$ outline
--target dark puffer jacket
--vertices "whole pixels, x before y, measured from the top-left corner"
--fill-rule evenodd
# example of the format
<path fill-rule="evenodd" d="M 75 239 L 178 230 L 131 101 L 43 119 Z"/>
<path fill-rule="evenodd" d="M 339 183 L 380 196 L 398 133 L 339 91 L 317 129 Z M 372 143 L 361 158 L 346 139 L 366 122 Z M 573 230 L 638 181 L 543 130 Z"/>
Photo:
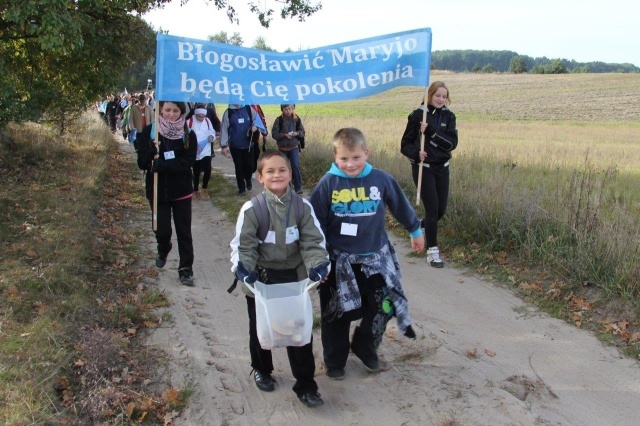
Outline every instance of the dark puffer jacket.
<path fill-rule="evenodd" d="M 197 137 L 193 131 L 189 131 L 188 137 L 177 139 L 167 139 L 158 134 L 160 152 L 157 161 L 158 183 L 158 202 L 175 200 L 193 194 L 193 180 L 192 167 L 196 159 L 197 145 Z M 138 166 L 142 169 L 147 171 L 145 185 L 147 200 L 153 200 L 153 175 L 152 166 L 157 147 L 152 142 L 151 130 L 152 126 L 150 125 L 144 128 L 137 145 Z M 164 152 L 173 151 L 176 158 L 170 159 L 165 159 Z"/>
<path fill-rule="evenodd" d="M 435 164 L 442 164 L 448 161 L 451 157 L 451 151 L 457 147 L 458 141 L 458 135 L 456 127 L 456 118 L 454 113 L 445 107 L 437 109 L 429 104 L 427 115 L 427 128 L 425 132 L 425 149 L 427 156 L 424 163 Z M 421 137 L 420 131 L 420 127 L 423 117 L 423 106 L 413 111 L 408 117 L 408 122 L 401 141 L 401 150 L 402 154 L 409 158 L 413 164 L 419 164 L 420 141 Z"/>

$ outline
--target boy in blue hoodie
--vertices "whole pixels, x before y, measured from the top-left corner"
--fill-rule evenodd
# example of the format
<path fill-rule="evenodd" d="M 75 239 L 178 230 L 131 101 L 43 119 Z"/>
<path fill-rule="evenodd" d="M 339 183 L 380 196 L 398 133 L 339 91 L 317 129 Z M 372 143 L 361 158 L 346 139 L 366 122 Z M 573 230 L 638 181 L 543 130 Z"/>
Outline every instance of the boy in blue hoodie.
<path fill-rule="evenodd" d="M 424 250 L 424 238 L 421 228 L 421 222 L 401 188 L 391 175 L 368 164 L 369 152 L 363 132 L 354 128 L 342 128 L 334 135 L 333 144 L 334 163 L 318 184 L 311 195 L 310 200 L 327 240 L 327 246 L 331 259 L 331 273 L 320 287 L 321 321 L 321 332 L 324 360 L 329 378 L 342 380 L 350 348 L 371 372 L 382 370 L 377 354 L 390 314 L 383 306 L 384 299 L 390 300 L 400 331 L 408 337 L 415 338 L 409 315 L 407 302 L 400 280 L 401 275 L 394 249 L 385 230 L 385 216 L 387 208 L 410 234 L 412 247 L 418 254 Z M 350 322 L 363 319 L 355 330 L 351 344 L 349 340 Z"/>

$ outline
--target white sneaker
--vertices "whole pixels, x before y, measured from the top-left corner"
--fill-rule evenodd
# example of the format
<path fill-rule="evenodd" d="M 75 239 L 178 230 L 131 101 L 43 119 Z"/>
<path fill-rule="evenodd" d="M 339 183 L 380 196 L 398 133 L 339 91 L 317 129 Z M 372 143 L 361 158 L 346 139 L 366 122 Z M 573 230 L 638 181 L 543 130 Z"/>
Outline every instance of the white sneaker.
<path fill-rule="evenodd" d="M 444 264 L 439 255 L 439 248 L 436 246 L 432 247 L 427 249 L 427 262 L 429 262 L 432 267 L 441 268 L 445 265 Z"/>

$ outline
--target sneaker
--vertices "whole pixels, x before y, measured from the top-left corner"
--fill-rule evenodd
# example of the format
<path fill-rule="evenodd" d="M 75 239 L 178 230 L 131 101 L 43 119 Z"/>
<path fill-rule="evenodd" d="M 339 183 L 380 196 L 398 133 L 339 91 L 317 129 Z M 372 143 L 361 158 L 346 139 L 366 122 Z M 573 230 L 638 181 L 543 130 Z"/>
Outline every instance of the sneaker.
<path fill-rule="evenodd" d="M 296 194 L 301 195 L 305 192 L 301 189 L 296 191 L 295 190 Z"/>
<path fill-rule="evenodd" d="M 159 252 L 155 260 L 155 263 L 158 268 L 163 268 L 165 265 L 167 260 L 168 254 L 171 250 L 172 248 L 172 244 L 170 243 L 167 251 L 168 252 L 163 255 L 162 256 Z"/>
<path fill-rule="evenodd" d="M 341 368 L 337 369 L 328 369 L 326 374 L 330 379 L 337 380 L 343 380 L 345 376 L 345 370 Z"/>
<path fill-rule="evenodd" d="M 269 373 L 264 373 L 258 370 L 254 369 L 253 372 L 255 382 L 257 387 L 261 390 L 267 392 L 272 392 L 275 388 L 275 381 Z"/>
<path fill-rule="evenodd" d="M 362 362 L 366 365 L 365 366 L 369 373 L 377 373 L 389 370 L 390 366 L 386 361 L 382 359 L 378 359 L 374 363 L 368 362 L 366 363 Z"/>
<path fill-rule="evenodd" d="M 437 246 L 433 246 L 435 247 L 428 248 L 427 251 L 427 262 L 433 267 L 438 268 L 442 268 L 444 265 L 443 261 L 440 258 L 439 254 L 439 250 Z"/>
<path fill-rule="evenodd" d="M 177 272 L 179 272 L 179 279 L 182 285 L 193 287 L 194 285 L 193 271 L 190 269 L 188 269 L 184 268 L 186 269 L 181 269 Z"/>
<path fill-rule="evenodd" d="M 193 287 L 194 285 L 194 280 L 192 276 L 181 276 L 180 279 L 181 284 L 186 286 Z"/>
<path fill-rule="evenodd" d="M 195 200 L 200 199 L 200 195 L 201 195 L 199 191 L 197 190 L 196 189 L 193 193 L 193 199 Z"/>
<path fill-rule="evenodd" d="M 242 196 L 246 194 L 246 190 L 238 190 L 237 194 L 238 196 Z"/>
<path fill-rule="evenodd" d="M 252 189 L 252 185 L 251 181 L 248 181 L 246 185 L 246 189 L 249 191 L 253 190 Z"/>
<path fill-rule="evenodd" d="M 207 189 L 203 188 L 200 191 L 200 199 L 206 200 L 210 199 Z"/>
<path fill-rule="evenodd" d="M 319 393 L 315 392 L 306 392 L 306 393 L 298 395 L 298 398 L 306 405 L 311 408 L 321 406 L 325 404 Z"/>

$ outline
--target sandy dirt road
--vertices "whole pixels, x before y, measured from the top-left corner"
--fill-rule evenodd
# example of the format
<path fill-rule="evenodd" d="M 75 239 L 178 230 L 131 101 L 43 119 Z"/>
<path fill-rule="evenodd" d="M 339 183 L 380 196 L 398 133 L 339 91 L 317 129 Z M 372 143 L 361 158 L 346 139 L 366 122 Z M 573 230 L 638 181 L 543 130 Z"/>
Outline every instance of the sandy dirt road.
<path fill-rule="evenodd" d="M 411 341 L 398 333 L 393 319 L 390 323 L 379 353 L 392 365 L 389 371 L 370 375 L 354 355 L 349 356 L 344 381 L 333 381 L 325 376 L 319 331 L 313 332 L 319 390 L 326 404 L 311 410 L 299 402 L 291 389 L 293 381 L 284 349 L 274 349 L 276 390 L 269 394 L 257 389 L 250 374 L 246 304 L 239 290 L 230 295 L 226 291 L 232 281 L 229 256 L 236 218 L 228 218 L 209 201 L 193 200 L 193 233 L 196 259 L 194 266 L 196 287 L 182 287 L 177 280 L 177 250 L 171 251 L 167 264 L 153 283 L 166 293 L 172 304 L 167 310 L 172 318 L 151 334 L 147 344 L 166 352 L 169 359 L 169 373 L 163 376 L 173 387 L 184 388 L 186 384 L 196 385 L 188 406 L 173 422 L 177 425 L 430 425 L 448 424 L 471 425 L 640 425 L 640 369 L 638 363 L 623 357 L 614 349 L 605 347 L 590 333 L 543 314 L 525 304 L 507 290 L 473 277 L 448 262 L 444 269 L 431 268 L 424 260 L 405 256 L 410 252 L 409 239 L 393 240 L 400 256 L 404 285 L 418 338 Z M 214 160 L 214 167 L 232 177 L 232 161 L 219 154 Z M 151 235 L 147 243 L 153 252 L 155 248 Z M 252 192 L 256 195 L 260 189 L 257 181 Z"/>

